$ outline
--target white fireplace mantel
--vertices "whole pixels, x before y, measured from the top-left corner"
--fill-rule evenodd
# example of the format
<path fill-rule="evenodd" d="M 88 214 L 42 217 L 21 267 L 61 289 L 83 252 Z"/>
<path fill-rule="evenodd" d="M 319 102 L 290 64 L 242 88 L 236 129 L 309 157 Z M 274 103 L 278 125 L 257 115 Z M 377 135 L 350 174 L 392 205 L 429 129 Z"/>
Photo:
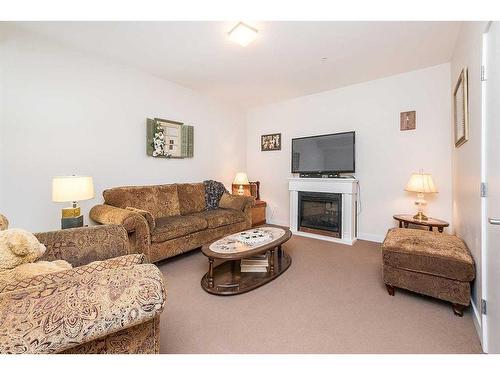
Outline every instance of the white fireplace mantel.
<path fill-rule="evenodd" d="M 353 178 L 295 178 L 289 178 L 290 204 L 290 229 L 293 234 L 352 245 L 356 241 L 357 233 L 357 201 L 358 181 Z M 298 229 L 298 192 L 308 192 L 337 193 L 342 194 L 342 231 L 341 238 L 332 237 L 311 233 L 300 231 Z"/>

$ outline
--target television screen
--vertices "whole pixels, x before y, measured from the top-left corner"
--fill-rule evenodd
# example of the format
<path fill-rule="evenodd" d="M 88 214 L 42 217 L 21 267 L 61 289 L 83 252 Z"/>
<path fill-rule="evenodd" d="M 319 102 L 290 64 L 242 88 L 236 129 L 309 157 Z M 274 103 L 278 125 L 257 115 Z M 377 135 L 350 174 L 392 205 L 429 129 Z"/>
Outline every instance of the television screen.
<path fill-rule="evenodd" d="M 292 173 L 355 173 L 355 132 L 340 133 L 292 139 Z"/>

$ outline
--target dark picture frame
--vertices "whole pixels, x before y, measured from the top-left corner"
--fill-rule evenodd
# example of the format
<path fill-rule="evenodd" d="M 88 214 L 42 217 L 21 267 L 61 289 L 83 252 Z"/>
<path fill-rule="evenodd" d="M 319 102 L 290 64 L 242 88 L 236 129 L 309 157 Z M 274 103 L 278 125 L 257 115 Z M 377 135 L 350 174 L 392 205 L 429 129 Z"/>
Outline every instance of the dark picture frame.
<path fill-rule="evenodd" d="M 269 134 L 261 135 L 261 151 L 277 151 L 281 150 L 281 133 L 272 133 L 274 134 Z"/>
<path fill-rule="evenodd" d="M 414 130 L 416 129 L 416 111 L 409 111 L 405 112 L 401 112 L 400 115 L 400 129 L 401 131 Z"/>

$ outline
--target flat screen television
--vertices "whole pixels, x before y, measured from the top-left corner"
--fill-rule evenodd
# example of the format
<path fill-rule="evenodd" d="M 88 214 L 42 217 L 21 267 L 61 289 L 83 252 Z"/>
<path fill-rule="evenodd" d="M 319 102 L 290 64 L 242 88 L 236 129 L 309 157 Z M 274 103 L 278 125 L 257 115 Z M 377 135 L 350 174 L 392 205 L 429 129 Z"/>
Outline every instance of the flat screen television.
<path fill-rule="evenodd" d="M 337 175 L 341 173 L 355 173 L 355 131 L 348 132 L 299 138 L 292 139 L 292 173 L 309 174 L 330 174 Z"/>

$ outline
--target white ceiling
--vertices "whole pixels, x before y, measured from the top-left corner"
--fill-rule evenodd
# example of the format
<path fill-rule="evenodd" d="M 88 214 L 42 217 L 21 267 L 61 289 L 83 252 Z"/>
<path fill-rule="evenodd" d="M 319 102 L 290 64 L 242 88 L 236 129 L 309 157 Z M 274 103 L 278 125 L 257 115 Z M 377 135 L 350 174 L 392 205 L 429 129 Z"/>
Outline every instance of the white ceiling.
<path fill-rule="evenodd" d="M 460 22 L 306 22 L 299 21 L 247 22 L 259 30 L 258 39 L 245 48 L 228 40 L 227 33 L 237 22 L 177 22 L 15 22 L 16 25 L 44 35 L 83 51 L 90 52 L 140 69 L 211 96 L 246 108 L 292 98 L 434 65 L 450 61 Z"/>

